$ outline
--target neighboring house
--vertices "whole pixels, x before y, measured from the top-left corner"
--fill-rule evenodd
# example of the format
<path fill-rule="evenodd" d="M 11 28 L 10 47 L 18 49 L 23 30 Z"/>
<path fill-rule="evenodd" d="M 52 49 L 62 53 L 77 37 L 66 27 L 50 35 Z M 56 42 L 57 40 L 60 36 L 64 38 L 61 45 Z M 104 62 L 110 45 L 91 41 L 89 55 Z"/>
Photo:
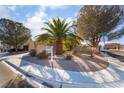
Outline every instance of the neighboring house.
<path fill-rule="evenodd" d="M 121 50 L 124 50 L 124 45 L 121 45 Z"/>
<path fill-rule="evenodd" d="M 20 48 L 25 50 L 26 51 L 30 51 L 31 49 L 35 49 L 35 42 L 30 38 L 28 41 L 23 44 Z"/>
<path fill-rule="evenodd" d="M 33 49 L 34 49 L 38 52 L 37 53 L 44 51 L 42 50 L 47 50 L 45 51 L 50 52 L 50 46 L 46 46 L 42 44 L 37 44 L 30 38 L 29 40 L 19 47 L 19 49 L 24 49 L 25 51 L 29 51 Z M 1 44 L 1 41 L 0 43 L 0 52 L 2 52 L 9 49 L 13 48 L 14 47 L 9 47 L 6 45 Z"/>
<path fill-rule="evenodd" d="M 42 44 L 37 44 L 30 38 L 28 41 L 23 44 L 20 48 L 26 50 L 24 51 L 29 51 L 33 49 L 34 49 L 38 52 L 37 53 L 44 51 L 42 50 L 48 50 L 49 52 L 49 46 L 46 46 Z"/>
<path fill-rule="evenodd" d="M 37 49 L 36 50 L 38 53 L 46 49 L 46 46 L 40 44 L 40 45 L 35 44 L 35 42 L 30 38 L 29 40 L 19 47 L 19 49 L 24 49 L 25 51 L 29 51 L 33 49 Z M 7 51 L 9 49 L 14 48 L 12 47 L 8 47 L 8 46 L 4 44 L 4 46 L 1 42 L 0 40 L 0 52 Z"/>
<path fill-rule="evenodd" d="M 31 49 L 35 49 L 35 45 L 34 41 L 32 41 L 31 37 L 30 39 L 18 48 L 23 49 L 26 51 L 30 51 Z M 14 48 L 12 47 L 7 46 L 9 45 L 3 44 L 1 42 L 1 40 L 0 43 L 0 52 L 7 51 L 9 49 Z"/>
<path fill-rule="evenodd" d="M 4 52 L 8 50 L 9 46 L 5 44 L 2 44 L 1 40 L 0 42 L 0 52 Z"/>
<path fill-rule="evenodd" d="M 109 43 L 105 45 L 105 49 L 117 49 L 117 43 Z M 124 50 L 124 45 L 120 45 L 120 50 Z"/>
<path fill-rule="evenodd" d="M 116 49 L 116 44 L 118 43 L 109 43 L 107 44 L 106 44 L 104 48 L 107 49 Z"/>

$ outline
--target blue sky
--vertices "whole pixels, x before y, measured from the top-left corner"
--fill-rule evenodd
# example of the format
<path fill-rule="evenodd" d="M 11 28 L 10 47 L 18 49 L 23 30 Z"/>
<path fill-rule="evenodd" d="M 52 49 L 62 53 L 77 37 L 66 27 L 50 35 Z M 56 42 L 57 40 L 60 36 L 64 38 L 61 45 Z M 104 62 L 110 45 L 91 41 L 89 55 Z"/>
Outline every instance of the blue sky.
<path fill-rule="evenodd" d="M 25 6 L 19 5 L 15 6 L 0 6 L 0 18 L 7 18 L 17 21 L 21 22 L 27 27 L 31 30 L 32 36 L 33 37 L 34 37 L 39 34 L 43 33 L 45 31 L 41 31 L 41 29 L 44 25 L 44 22 L 48 20 L 50 20 L 54 17 L 59 16 L 59 17 L 67 19 L 68 22 L 73 21 L 75 19 L 76 19 L 77 14 L 82 6 L 76 5 L 71 5 L 65 6 L 67 5 L 61 6 L 62 5 L 54 6 L 40 6 L 32 5 L 34 6 L 28 5 Z M 114 40 L 114 42 L 119 42 L 123 44 L 124 44 L 124 37 L 120 38 L 122 39 Z M 124 24 L 120 26 L 116 29 L 119 29 L 123 27 L 124 25 Z"/>

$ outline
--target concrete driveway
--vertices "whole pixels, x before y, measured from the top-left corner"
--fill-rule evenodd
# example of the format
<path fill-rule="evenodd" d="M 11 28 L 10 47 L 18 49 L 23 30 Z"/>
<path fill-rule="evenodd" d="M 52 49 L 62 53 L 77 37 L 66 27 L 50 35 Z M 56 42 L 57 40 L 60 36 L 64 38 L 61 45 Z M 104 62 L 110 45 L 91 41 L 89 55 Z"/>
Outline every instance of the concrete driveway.
<path fill-rule="evenodd" d="M 21 57 L 25 54 L 21 55 L 23 54 L 19 55 L 10 56 L 7 60 L 15 65 L 20 68 L 24 70 L 28 73 L 30 73 L 47 82 L 52 84 L 57 87 L 62 83 L 63 87 L 83 87 L 92 88 L 96 88 L 111 87 L 109 88 L 116 87 L 114 88 L 120 87 L 124 87 L 124 63 L 116 59 L 104 54 L 105 58 L 109 63 L 111 65 L 105 69 L 99 71 L 91 72 L 80 72 L 70 71 L 54 68 L 49 67 L 36 64 L 32 63 L 28 61 L 22 60 Z"/>

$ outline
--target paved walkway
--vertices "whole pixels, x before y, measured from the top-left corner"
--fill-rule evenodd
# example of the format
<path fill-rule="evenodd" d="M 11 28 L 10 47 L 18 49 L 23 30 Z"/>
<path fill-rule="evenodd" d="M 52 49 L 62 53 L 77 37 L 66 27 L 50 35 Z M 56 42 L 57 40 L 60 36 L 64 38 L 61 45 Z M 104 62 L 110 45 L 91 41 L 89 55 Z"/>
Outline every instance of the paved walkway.
<path fill-rule="evenodd" d="M 98 71 L 94 72 L 83 72 L 65 71 L 60 69 L 47 67 L 47 66 L 38 65 L 38 64 L 31 63 L 28 61 L 26 61 L 22 60 L 22 56 L 26 54 L 22 54 L 20 55 L 16 55 L 8 57 L 8 59 L 5 59 L 12 63 L 26 71 L 28 73 L 30 73 L 37 76 L 37 77 L 43 79 L 41 80 L 46 80 L 46 82 L 48 82 L 52 84 L 56 87 L 59 87 L 62 81 L 63 88 L 64 87 L 89 87 L 93 88 L 98 87 L 98 88 L 103 87 L 124 87 L 124 63 L 114 58 L 107 56 L 106 57 L 106 61 L 107 59 L 110 64 L 108 68 Z"/>

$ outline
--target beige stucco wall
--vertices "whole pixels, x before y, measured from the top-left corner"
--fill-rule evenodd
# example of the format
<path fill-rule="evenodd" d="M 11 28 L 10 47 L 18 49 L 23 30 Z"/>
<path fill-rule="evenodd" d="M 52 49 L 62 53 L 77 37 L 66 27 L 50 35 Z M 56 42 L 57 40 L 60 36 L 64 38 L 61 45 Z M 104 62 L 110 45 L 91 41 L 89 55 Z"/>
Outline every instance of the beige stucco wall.
<path fill-rule="evenodd" d="M 35 49 L 35 43 L 31 40 L 30 39 L 29 46 L 29 52 L 31 49 Z"/>
<path fill-rule="evenodd" d="M 28 45 L 29 52 L 31 49 L 35 49 L 37 53 L 39 53 L 43 51 L 43 50 L 47 50 L 45 51 L 50 52 L 50 47 L 52 46 L 46 46 L 42 44 L 36 44 L 31 38 L 20 47 L 23 48 L 23 46 Z"/>
<path fill-rule="evenodd" d="M 34 41 L 30 38 L 28 41 L 23 44 L 20 48 L 21 48 L 22 50 L 23 46 L 28 45 L 29 52 L 31 49 L 35 49 L 35 45 Z"/>

